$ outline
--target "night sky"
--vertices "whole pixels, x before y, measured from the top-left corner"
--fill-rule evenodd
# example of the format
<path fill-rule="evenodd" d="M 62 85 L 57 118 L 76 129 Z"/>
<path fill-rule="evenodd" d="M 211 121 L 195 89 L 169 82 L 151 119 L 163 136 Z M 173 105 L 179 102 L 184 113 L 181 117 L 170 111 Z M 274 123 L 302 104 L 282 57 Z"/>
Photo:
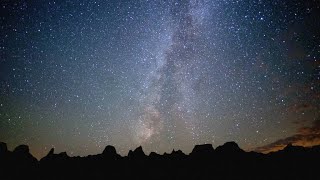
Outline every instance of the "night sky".
<path fill-rule="evenodd" d="M 0 5 L 0 141 L 6 142 L 11 150 L 19 144 L 28 144 L 32 154 L 38 158 L 44 157 L 53 146 L 57 152 L 65 151 L 71 156 L 101 153 L 106 145 L 113 145 L 121 155 L 127 155 L 128 151 L 141 145 L 147 155 L 152 151 L 159 153 L 170 152 L 174 149 L 189 153 L 196 144 L 210 143 L 216 147 L 228 141 L 234 141 L 247 151 L 254 150 L 265 152 L 278 149 L 289 143 L 307 146 L 320 144 L 320 5 L 318 0 L 289 0 L 167 0 L 94 0 L 79 1 L 75 0 L 53 1 L 1 0 Z"/>

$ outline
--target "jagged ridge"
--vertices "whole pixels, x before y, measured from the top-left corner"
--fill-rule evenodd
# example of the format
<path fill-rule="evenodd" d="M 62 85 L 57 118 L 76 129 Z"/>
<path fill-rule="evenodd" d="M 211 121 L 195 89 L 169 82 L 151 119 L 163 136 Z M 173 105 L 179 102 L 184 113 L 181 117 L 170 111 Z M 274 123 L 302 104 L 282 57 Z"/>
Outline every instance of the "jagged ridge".
<path fill-rule="evenodd" d="M 148 155 L 145 154 L 141 146 L 137 148 L 133 151 L 129 151 L 128 156 L 121 157 L 113 146 L 107 146 L 101 154 L 91 155 L 84 157 L 69 157 L 66 152 L 55 154 L 52 148 L 48 154 L 39 161 L 32 156 L 29 151 L 29 147 L 25 145 L 21 145 L 15 148 L 12 152 L 8 150 L 5 143 L 0 142 L 0 179 L 19 179 L 23 178 L 40 179 L 103 179 L 107 177 L 112 178 L 125 179 L 129 178 L 152 179 L 170 179 L 177 176 L 179 179 L 214 178 L 232 179 L 236 177 L 246 179 L 260 179 L 263 177 L 267 179 L 287 179 L 291 177 L 294 179 L 317 179 L 318 175 L 316 165 L 320 157 L 320 146 L 315 146 L 309 148 L 289 145 L 282 150 L 273 153 L 265 154 L 254 152 L 245 152 L 234 142 L 228 142 L 214 149 L 211 144 L 196 145 L 189 155 L 184 154 L 181 150 L 174 150 L 170 153 L 165 153 L 161 155 L 153 152 Z"/>

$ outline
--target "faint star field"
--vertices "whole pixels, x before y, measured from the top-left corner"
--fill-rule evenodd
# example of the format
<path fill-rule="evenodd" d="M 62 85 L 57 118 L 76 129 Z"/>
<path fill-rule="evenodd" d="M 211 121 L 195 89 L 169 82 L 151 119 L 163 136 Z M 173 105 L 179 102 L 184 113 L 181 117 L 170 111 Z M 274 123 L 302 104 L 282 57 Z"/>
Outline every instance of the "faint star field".
<path fill-rule="evenodd" d="M 235 141 L 246 150 L 251 150 L 290 136 L 296 133 L 299 128 L 312 125 L 319 118 L 320 82 L 320 37 L 319 2 L 315 0 L 304 1 L 224 0 L 132 0 L 124 1 L 108 0 L 70 1 L 48 0 L 41 2 L 21 1 L 0 1 L 0 141 L 6 142 L 11 149 L 20 144 L 28 144 L 33 154 L 38 158 L 45 156 L 51 147 L 55 147 L 57 152 L 65 151 L 70 155 L 84 155 L 101 153 L 106 145 L 113 145 L 121 155 L 127 155 L 128 151 L 141 145 L 147 154 L 153 151 L 159 153 L 180 149 L 188 154 L 196 144 L 211 143 L 215 147 L 227 141 Z"/>

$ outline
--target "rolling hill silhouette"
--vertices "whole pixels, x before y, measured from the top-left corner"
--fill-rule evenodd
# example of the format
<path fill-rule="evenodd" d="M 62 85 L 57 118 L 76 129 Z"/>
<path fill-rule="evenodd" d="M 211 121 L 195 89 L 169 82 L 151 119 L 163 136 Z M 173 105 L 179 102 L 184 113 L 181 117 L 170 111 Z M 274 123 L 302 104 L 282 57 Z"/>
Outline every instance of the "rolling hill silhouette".
<path fill-rule="evenodd" d="M 184 154 L 181 150 L 174 150 L 170 153 L 165 153 L 161 155 L 153 152 L 148 155 L 145 154 L 141 146 L 132 151 L 130 150 L 127 156 L 123 157 L 118 154 L 113 146 L 107 146 L 101 154 L 91 155 L 84 157 L 70 157 L 64 152 L 55 155 L 53 148 L 48 154 L 39 161 L 30 154 L 29 147 L 25 145 L 21 145 L 15 148 L 12 152 L 8 150 L 6 143 L 0 142 L 0 179 L 6 180 L 7 179 L 291 179 L 320 179 L 319 169 L 320 151 L 320 146 L 309 147 L 293 146 L 290 144 L 280 151 L 267 154 L 252 152 L 245 152 L 234 142 L 228 142 L 214 149 L 211 144 L 196 145 L 189 155 Z"/>

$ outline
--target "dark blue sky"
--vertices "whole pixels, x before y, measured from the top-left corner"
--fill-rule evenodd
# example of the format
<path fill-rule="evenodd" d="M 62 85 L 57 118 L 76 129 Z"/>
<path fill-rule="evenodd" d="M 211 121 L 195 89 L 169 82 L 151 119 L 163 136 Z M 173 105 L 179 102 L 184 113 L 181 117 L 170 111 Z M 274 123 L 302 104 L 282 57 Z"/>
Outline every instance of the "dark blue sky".
<path fill-rule="evenodd" d="M 39 158 L 45 155 L 50 148 L 54 147 L 59 151 L 66 151 L 71 155 L 84 155 L 100 153 L 107 144 L 115 146 L 121 155 L 126 155 L 129 150 L 141 145 L 147 153 L 153 151 L 160 153 L 171 152 L 173 148 L 182 150 L 186 153 L 190 152 L 195 144 L 210 143 L 216 146 L 232 140 L 238 142 L 241 147 L 247 150 L 256 149 L 266 151 L 282 147 L 287 143 L 309 146 L 320 143 L 320 128 L 316 125 L 319 120 L 320 38 L 319 2 L 310 0 L 306 1 L 222 0 L 155 1 L 150 0 L 126 1 L 107 0 L 103 1 L 18 1 L 0 1 L 0 141 L 5 141 L 11 149 L 19 144 L 28 144 L 33 154 Z"/>

